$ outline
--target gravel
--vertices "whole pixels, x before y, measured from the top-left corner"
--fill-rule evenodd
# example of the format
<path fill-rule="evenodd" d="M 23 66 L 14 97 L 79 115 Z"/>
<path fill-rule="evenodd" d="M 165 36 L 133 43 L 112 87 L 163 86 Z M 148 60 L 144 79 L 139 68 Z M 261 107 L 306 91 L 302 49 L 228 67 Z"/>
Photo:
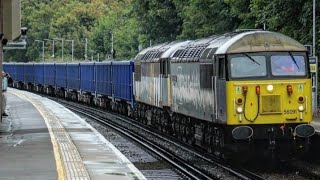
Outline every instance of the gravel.
<path fill-rule="evenodd" d="M 158 157 L 155 157 L 145 150 L 140 148 L 139 146 L 131 142 L 127 139 L 118 134 L 113 130 L 93 120 L 83 117 L 84 119 L 100 133 L 111 143 L 139 169 L 147 179 L 185 179 L 165 162 L 158 160 Z"/>

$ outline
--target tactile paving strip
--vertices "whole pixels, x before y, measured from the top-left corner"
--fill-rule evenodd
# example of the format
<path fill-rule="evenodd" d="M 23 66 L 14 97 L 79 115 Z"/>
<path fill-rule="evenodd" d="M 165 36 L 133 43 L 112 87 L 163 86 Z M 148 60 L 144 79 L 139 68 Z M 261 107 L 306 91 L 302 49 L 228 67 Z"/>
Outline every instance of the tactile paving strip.
<path fill-rule="evenodd" d="M 68 133 L 58 119 L 50 110 L 45 108 L 41 102 L 31 98 L 29 98 L 23 94 L 22 94 L 17 91 L 10 91 L 19 97 L 27 100 L 33 104 L 39 111 L 43 117 L 50 133 L 52 143 L 54 148 L 54 152 L 57 165 L 58 177 L 59 179 L 76 180 L 90 180 L 90 177 L 83 162 L 79 153 L 76 147 L 72 141 Z"/>

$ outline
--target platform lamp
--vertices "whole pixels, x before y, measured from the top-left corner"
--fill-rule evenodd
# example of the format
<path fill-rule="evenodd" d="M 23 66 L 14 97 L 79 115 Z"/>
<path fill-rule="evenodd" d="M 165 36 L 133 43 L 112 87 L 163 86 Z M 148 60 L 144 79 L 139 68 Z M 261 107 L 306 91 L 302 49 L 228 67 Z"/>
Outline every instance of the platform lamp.
<path fill-rule="evenodd" d="M 74 40 L 66 40 L 64 41 L 71 42 L 72 50 L 72 62 L 74 59 Z"/>
<path fill-rule="evenodd" d="M 52 41 L 52 56 L 50 57 L 55 58 L 55 53 L 54 48 L 55 44 L 55 40 L 49 39 L 44 39 L 44 41 Z"/>
<path fill-rule="evenodd" d="M 40 40 L 35 40 L 35 42 L 39 42 L 42 43 L 42 50 L 43 62 L 45 61 L 44 52 L 44 41 Z"/>
<path fill-rule="evenodd" d="M 64 59 L 64 38 L 52 38 L 55 40 L 61 40 L 62 42 L 62 62 Z"/>

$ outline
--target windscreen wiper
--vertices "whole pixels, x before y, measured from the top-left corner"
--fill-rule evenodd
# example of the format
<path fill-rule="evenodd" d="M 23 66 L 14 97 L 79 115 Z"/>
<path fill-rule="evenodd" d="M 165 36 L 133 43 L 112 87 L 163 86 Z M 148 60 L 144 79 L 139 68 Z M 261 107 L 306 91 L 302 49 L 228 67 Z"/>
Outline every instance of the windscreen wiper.
<path fill-rule="evenodd" d="M 299 69 L 299 67 L 294 57 L 291 52 L 288 52 L 293 62 L 294 62 L 298 69 Z"/>
<path fill-rule="evenodd" d="M 258 62 L 246 53 L 242 53 L 252 61 L 257 64 L 260 65 Z"/>

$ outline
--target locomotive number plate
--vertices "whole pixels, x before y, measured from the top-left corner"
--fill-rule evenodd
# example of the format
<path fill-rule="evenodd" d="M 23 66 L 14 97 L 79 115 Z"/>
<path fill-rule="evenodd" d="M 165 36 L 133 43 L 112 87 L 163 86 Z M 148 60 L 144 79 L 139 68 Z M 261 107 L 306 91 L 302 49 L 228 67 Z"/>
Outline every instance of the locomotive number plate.
<path fill-rule="evenodd" d="M 293 109 L 285 109 L 284 112 L 284 114 L 296 114 L 297 112 L 297 110 Z"/>

